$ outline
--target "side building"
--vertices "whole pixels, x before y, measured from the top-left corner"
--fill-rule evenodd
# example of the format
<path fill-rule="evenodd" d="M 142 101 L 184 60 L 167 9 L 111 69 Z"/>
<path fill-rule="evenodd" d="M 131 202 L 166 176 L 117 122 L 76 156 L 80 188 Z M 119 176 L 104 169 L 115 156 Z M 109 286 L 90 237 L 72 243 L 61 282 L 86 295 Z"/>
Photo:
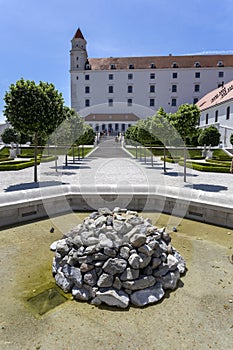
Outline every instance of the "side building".
<path fill-rule="evenodd" d="M 199 125 L 202 129 L 208 127 L 212 125 L 216 127 L 219 131 L 221 135 L 221 139 L 220 139 L 222 147 L 227 148 L 231 148 L 230 138 L 233 133 L 233 80 L 232 80 L 219 88 L 215 89 L 207 94 L 201 99 L 197 102 L 197 106 L 198 106 L 201 112 L 200 121 Z"/>
<path fill-rule="evenodd" d="M 124 132 L 127 127 L 135 123 L 140 119 L 153 115 L 161 106 L 168 112 L 175 112 L 179 105 L 186 103 L 196 103 L 208 92 L 233 79 L 233 55 L 213 55 L 159 56 L 104 58 L 89 58 L 86 47 L 87 43 L 80 29 L 78 29 L 71 42 L 72 46 L 70 53 L 71 103 L 71 107 L 78 111 L 96 131 Z"/>

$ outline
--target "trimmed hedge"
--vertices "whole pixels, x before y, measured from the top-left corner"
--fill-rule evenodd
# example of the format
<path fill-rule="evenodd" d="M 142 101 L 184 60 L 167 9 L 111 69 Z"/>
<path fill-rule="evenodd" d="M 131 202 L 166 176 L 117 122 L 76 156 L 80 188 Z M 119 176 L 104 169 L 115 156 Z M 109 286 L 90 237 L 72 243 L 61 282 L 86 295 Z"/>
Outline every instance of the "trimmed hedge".
<path fill-rule="evenodd" d="M 2 159 L 0 156 L 0 163 L 3 162 L 7 162 L 8 160 L 8 162 L 13 160 L 13 158 L 6 157 L 2 157 Z"/>
<path fill-rule="evenodd" d="M 189 168 L 200 171 L 209 172 L 215 172 L 228 173 L 230 172 L 230 168 L 228 165 L 227 167 L 225 166 L 216 165 L 212 163 L 199 163 L 191 162 L 187 161 L 186 164 L 187 168 Z M 179 165 L 184 165 L 184 161 L 183 160 L 179 162 Z"/>
<path fill-rule="evenodd" d="M 21 170 L 30 167 L 34 166 L 34 160 L 32 159 L 29 161 L 22 161 L 6 162 L 0 163 L 0 171 L 10 171 Z M 41 164 L 40 163 L 40 159 L 37 160 L 37 165 Z"/>
<path fill-rule="evenodd" d="M 0 171 L 23 170 L 21 169 L 23 169 L 34 166 L 34 160 L 33 158 L 28 161 L 23 161 L 21 160 L 9 162 L 9 161 L 0 162 Z M 44 156 L 42 157 L 38 157 L 37 161 L 37 165 L 39 165 L 41 163 L 49 162 L 53 161 L 59 157 L 51 156 Z"/>
<path fill-rule="evenodd" d="M 166 162 L 171 163 L 179 163 L 180 159 L 179 157 L 177 158 L 166 157 L 165 161 L 166 159 Z M 163 161 L 164 161 L 164 157 L 159 158 Z"/>

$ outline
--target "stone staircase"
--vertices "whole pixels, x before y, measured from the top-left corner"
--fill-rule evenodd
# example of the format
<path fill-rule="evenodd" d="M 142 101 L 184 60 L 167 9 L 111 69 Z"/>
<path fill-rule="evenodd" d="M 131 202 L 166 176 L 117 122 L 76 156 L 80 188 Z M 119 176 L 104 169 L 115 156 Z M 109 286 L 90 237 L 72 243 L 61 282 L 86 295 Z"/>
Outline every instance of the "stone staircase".
<path fill-rule="evenodd" d="M 97 148 L 92 153 L 89 157 L 100 158 L 131 158 L 129 154 L 121 147 L 121 142 L 117 142 L 115 141 L 115 137 L 109 136 L 105 136 L 107 137 L 102 138 Z"/>

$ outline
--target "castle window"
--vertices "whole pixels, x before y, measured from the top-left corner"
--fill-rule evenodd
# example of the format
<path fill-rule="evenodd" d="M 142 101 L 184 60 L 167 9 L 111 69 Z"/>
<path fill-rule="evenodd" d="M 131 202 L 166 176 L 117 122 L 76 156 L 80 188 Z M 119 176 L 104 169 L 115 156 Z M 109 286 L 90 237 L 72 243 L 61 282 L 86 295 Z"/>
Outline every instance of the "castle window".
<path fill-rule="evenodd" d="M 150 79 L 155 79 L 155 73 L 150 73 Z"/>
<path fill-rule="evenodd" d="M 218 120 L 218 110 L 216 110 L 215 113 L 215 121 L 217 124 Z"/>
<path fill-rule="evenodd" d="M 178 68 L 178 64 L 175 62 L 172 63 L 172 68 Z"/>
<path fill-rule="evenodd" d="M 131 80 L 133 79 L 133 74 L 131 73 L 128 74 L 128 79 Z"/>
<path fill-rule="evenodd" d="M 155 92 L 155 85 L 150 85 L 150 92 L 153 93 Z"/>
<path fill-rule="evenodd" d="M 85 86 L 85 93 L 90 93 L 90 87 L 89 86 Z"/>
<path fill-rule="evenodd" d="M 77 81 L 79 78 L 77 75 L 76 77 Z"/>
<path fill-rule="evenodd" d="M 157 66 L 153 63 L 151 63 L 150 66 L 151 69 L 155 69 L 156 67 Z"/>
<path fill-rule="evenodd" d="M 111 107 L 113 106 L 113 99 L 109 99 L 108 102 L 108 106 Z"/>
<path fill-rule="evenodd" d="M 153 107 L 155 106 L 155 99 L 150 99 L 149 104 L 152 108 Z"/>
<path fill-rule="evenodd" d="M 128 93 L 132 93 L 133 91 L 133 87 L 134 86 L 130 85 L 128 87 L 128 91 L 127 89 Z"/>
<path fill-rule="evenodd" d="M 85 66 L 85 68 L 86 70 L 90 70 L 91 69 L 91 65 L 87 63 Z"/>
<path fill-rule="evenodd" d="M 113 80 L 114 79 L 114 75 L 113 74 L 109 74 L 109 80 Z"/>
<path fill-rule="evenodd" d="M 173 72 L 172 74 L 172 78 L 175 79 L 178 77 L 178 73 L 177 72 Z"/>
<path fill-rule="evenodd" d="M 218 77 L 219 77 L 223 78 L 224 76 L 224 72 L 223 71 L 219 71 L 218 73 Z"/>
<path fill-rule="evenodd" d="M 207 112 L 206 117 L 205 123 L 208 124 L 208 118 L 209 116 Z"/>
<path fill-rule="evenodd" d="M 172 98 L 171 103 L 172 107 L 178 106 L 177 105 L 177 99 L 176 98 Z"/>
<path fill-rule="evenodd" d="M 194 86 L 194 90 L 195 92 L 199 92 L 200 90 L 200 85 L 199 84 L 195 84 Z"/>
<path fill-rule="evenodd" d="M 229 120 L 230 118 L 230 106 L 228 106 L 226 112 L 226 120 Z"/>
<path fill-rule="evenodd" d="M 128 106 L 132 106 L 132 99 L 128 99 L 127 102 Z"/>
<path fill-rule="evenodd" d="M 86 74 L 85 76 L 85 80 L 89 80 L 90 76 L 89 78 L 89 74 Z"/>
<path fill-rule="evenodd" d="M 115 64 L 111 64 L 110 67 L 110 69 L 116 69 L 116 68 Z"/>
<path fill-rule="evenodd" d="M 129 64 L 129 69 L 134 69 L 134 64 Z"/>
<path fill-rule="evenodd" d="M 113 93 L 114 90 L 112 85 L 111 84 L 108 88 L 108 92 L 111 93 Z"/>
<path fill-rule="evenodd" d="M 195 78 L 200 78 L 200 72 L 195 72 Z"/>
<path fill-rule="evenodd" d="M 218 61 L 217 66 L 219 67 L 223 67 L 224 66 L 223 61 Z"/>
<path fill-rule="evenodd" d="M 79 60 L 79 57 L 76 57 L 76 60 Z"/>
<path fill-rule="evenodd" d="M 193 100 L 193 104 L 196 104 L 198 102 L 198 98 L 194 98 Z"/>
<path fill-rule="evenodd" d="M 172 85 L 172 92 L 175 93 L 177 92 L 177 85 Z"/>
<path fill-rule="evenodd" d="M 85 101 L 85 107 L 89 107 L 90 105 L 90 101 L 91 100 L 87 99 Z"/>
<path fill-rule="evenodd" d="M 201 65 L 199 61 L 198 61 L 196 62 L 195 62 L 194 66 L 197 67 L 201 67 Z"/>
<path fill-rule="evenodd" d="M 76 67 L 77 68 L 80 66 L 77 64 Z"/>

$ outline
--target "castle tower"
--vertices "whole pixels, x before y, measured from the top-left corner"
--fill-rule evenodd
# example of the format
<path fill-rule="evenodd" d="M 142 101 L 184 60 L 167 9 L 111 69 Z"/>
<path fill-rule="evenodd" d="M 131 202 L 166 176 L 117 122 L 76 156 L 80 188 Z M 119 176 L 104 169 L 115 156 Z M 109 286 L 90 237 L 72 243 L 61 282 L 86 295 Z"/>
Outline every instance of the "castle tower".
<path fill-rule="evenodd" d="M 72 45 L 72 48 L 70 52 L 70 56 L 71 60 L 70 63 L 71 71 L 78 70 L 78 71 L 83 70 L 86 68 L 87 60 L 88 54 L 87 56 L 86 45 L 87 43 L 83 36 L 82 32 L 81 31 L 79 27 L 71 41 Z"/>

